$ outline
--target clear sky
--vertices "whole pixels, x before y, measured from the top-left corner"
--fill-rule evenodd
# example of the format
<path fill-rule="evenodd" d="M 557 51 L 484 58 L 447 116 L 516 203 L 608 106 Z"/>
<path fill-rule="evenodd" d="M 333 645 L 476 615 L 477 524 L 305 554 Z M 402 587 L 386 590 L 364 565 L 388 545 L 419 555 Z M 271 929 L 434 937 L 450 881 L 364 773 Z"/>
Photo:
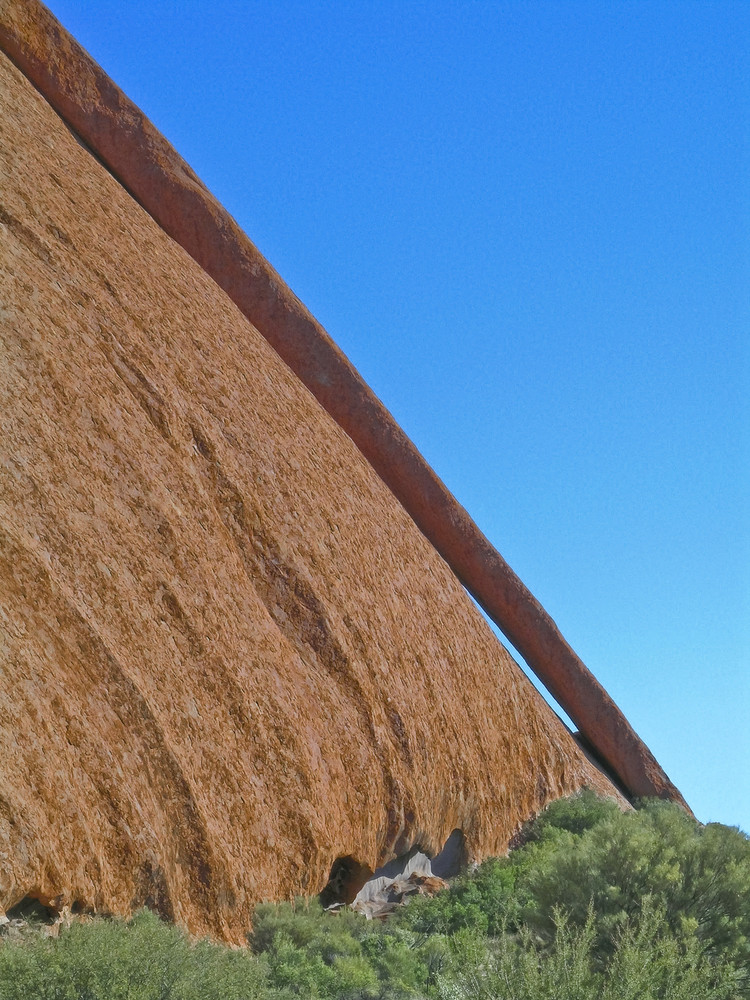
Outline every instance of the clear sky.
<path fill-rule="evenodd" d="M 502 3 L 278 0 L 211 3 L 187 0 L 50 0 L 52 10 L 173 143 L 336 340 L 447 484 L 558 623 L 562 632 L 623 710 L 703 821 L 716 820 L 750 829 L 750 5 L 746 2 L 523 0 Z"/>

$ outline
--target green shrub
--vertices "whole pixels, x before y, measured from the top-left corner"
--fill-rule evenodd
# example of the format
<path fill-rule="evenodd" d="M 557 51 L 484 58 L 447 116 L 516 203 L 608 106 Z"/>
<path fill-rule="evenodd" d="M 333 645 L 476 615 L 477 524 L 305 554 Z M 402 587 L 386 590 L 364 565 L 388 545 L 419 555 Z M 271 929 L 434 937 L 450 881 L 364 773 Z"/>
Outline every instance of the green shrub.
<path fill-rule="evenodd" d="M 437 997 L 454 1000 L 731 1000 L 750 997 L 750 841 L 741 831 L 717 825 L 700 826 L 675 806 L 651 801 L 629 814 L 587 793 L 553 805 L 524 832 L 525 843 L 507 858 L 490 860 L 455 880 L 450 889 L 431 899 L 418 896 L 385 924 L 367 921 L 351 911 L 327 914 L 316 901 L 261 905 L 256 912 L 249 950 L 238 951 L 191 939 L 144 910 L 129 921 L 103 920 L 75 924 L 52 940 L 31 932 L 17 942 L 0 940 L 0 1000 L 295 1000 L 405 1000 Z"/>
<path fill-rule="evenodd" d="M 434 976 L 438 950 L 433 942 L 419 944 L 415 935 L 406 929 L 393 925 L 368 922 L 355 912 L 343 910 L 334 916 L 323 911 L 318 902 L 298 900 L 293 904 L 263 904 L 256 911 L 253 931 L 249 939 L 254 952 L 266 960 L 270 985 L 301 996 L 341 998 L 417 997 Z"/>
<path fill-rule="evenodd" d="M 607 954 L 618 931 L 640 912 L 643 899 L 648 896 L 664 913 L 673 936 L 684 943 L 694 937 L 716 961 L 729 961 L 738 969 L 750 967 L 750 840 L 736 829 L 718 825 L 701 826 L 672 804 L 650 801 L 634 812 L 606 815 L 579 834 L 551 824 L 544 828 L 541 837 L 517 853 L 512 862 L 518 869 L 518 891 L 522 921 L 542 934 L 551 935 L 553 928 L 551 913 L 561 907 L 576 926 L 582 926 L 592 905 L 597 927 L 597 949 Z"/>
<path fill-rule="evenodd" d="M 731 996 L 750 996 L 750 840 L 738 830 L 715 824 L 700 826 L 677 806 L 658 801 L 645 802 L 635 811 L 624 813 L 614 803 L 587 793 L 554 803 L 523 832 L 523 845 L 504 859 L 487 861 L 474 872 L 457 879 L 450 891 L 430 900 L 417 899 L 396 918 L 399 924 L 421 934 L 488 936 L 500 940 L 504 976 L 510 977 L 509 964 L 544 996 L 543 974 L 588 949 L 592 973 L 606 975 L 635 954 L 652 976 L 653 996 L 708 995 L 720 996 L 725 985 Z M 490 976 L 484 957 L 480 962 L 482 981 Z M 657 986 L 659 968 L 670 979 Z M 613 976 L 609 991 L 615 998 L 617 977 Z M 654 914 L 658 914 L 659 934 L 654 936 Z M 567 930 L 560 938 L 560 920 Z"/>
<path fill-rule="evenodd" d="M 593 911 L 581 927 L 574 927 L 561 911 L 554 915 L 555 931 L 550 942 L 543 948 L 527 927 L 517 935 L 506 934 L 489 943 L 483 955 L 475 955 L 473 962 L 464 960 L 452 976 L 443 978 L 439 984 L 440 1000 L 732 1000 L 741 995 L 737 990 L 737 973 L 729 967 L 718 967 L 708 962 L 695 941 L 685 949 L 673 936 L 663 913 L 646 900 L 638 919 L 624 927 L 614 945 L 611 959 L 603 967 L 597 958 L 595 945 L 596 929 Z"/>
<path fill-rule="evenodd" d="M 517 912 L 516 885 L 517 872 L 507 859 L 495 859 L 486 860 L 474 872 L 460 876 L 453 882 L 449 891 L 440 893 L 433 897 L 416 897 L 392 919 L 401 926 L 422 934 L 454 934 L 460 930 L 470 930 L 478 934 L 496 936 Z"/>
<path fill-rule="evenodd" d="M 7 942 L 0 946 L 0 1000 L 215 1000 L 260 1000 L 267 997 L 265 965 L 248 955 L 205 942 L 194 944 L 178 929 L 166 925 L 148 911 L 141 911 L 129 921 L 101 920 L 74 925 L 54 940 L 34 935 L 17 944 Z"/>
<path fill-rule="evenodd" d="M 585 789 L 575 795 L 554 801 L 534 820 L 523 831 L 521 839 L 525 843 L 537 841 L 549 836 L 552 831 L 565 831 L 578 836 L 608 820 L 615 819 L 623 814 L 615 801 L 601 797 L 589 789 Z"/>

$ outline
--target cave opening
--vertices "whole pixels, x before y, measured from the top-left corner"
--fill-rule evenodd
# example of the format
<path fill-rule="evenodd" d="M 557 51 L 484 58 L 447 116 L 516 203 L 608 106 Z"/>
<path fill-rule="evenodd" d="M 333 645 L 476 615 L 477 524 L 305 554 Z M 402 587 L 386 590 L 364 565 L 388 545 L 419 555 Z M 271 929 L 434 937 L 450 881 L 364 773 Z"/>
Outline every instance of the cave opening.
<path fill-rule="evenodd" d="M 10 920 L 21 920 L 27 923 L 53 925 L 57 920 L 59 915 L 57 909 L 45 905 L 37 898 L 31 895 L 27 895 L 17 903 L 6 911 L 6 917 Z"/>
<path fill-rule="evenodd" d="M 363 886 L 373 875 L 372 869 L 367 865 L 360 862 L 351 855 L 345 855 L 337 858 L 333 863 L 327 884 L 321 892 L 319 897 L 322 907 L 327 908 L 340 904 L 348 904 L 352 903 Z"/>

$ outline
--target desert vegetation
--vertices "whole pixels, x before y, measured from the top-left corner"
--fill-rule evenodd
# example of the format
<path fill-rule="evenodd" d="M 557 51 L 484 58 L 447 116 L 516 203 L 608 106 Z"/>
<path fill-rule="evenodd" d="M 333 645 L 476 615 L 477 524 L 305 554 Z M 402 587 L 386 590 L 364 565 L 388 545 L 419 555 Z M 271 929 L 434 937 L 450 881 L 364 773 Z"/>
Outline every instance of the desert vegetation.
<path fill-rule="evenodd" d="M 384 923 L 369 922 L 349 910 L 331 916 L 315 899 L 259 906 L 246 951 L 194 940 L 144 910 L 128 921 L 98 919 L 73 924 L 54 938 L 30 930 L 0 943 L 0 1000 L 286 1000 L 302 997 L 318 1000 L 428 998 L 439 1000 L 727 1000 L 750 997 L 750 839 L 739 830 L 715 824 L 701 826 L 674 805 L 652 801 L 624 814 L 614 804 L 586 793 L 554 804 L 523 832 L 522 843 L 506 858 L 489 860 L 456 879 L 449 890 L 431 898 L 416 898 Z"/>

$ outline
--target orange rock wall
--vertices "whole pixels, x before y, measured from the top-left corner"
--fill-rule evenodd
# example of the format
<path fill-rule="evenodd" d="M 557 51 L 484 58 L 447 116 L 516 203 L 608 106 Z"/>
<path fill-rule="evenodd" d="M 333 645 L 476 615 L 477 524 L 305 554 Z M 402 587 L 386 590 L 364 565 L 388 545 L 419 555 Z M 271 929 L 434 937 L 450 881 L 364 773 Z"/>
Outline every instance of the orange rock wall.
<path fill-rule="evenodd" d="M 0 45 L 58 112 L 166 232 L 174 238 L 223 289 L 355 443 L 431 543 L 525 659 L 619 781 L 634 796 L 656 795 L 688 805 L 619 709 L 560 633 L 555 623 L 462 508 L 339 349 L 168 142 L 38 0 L 3 0 L 0 10 Z"/>
<path fill-rule="evenodd" d="M 473 858 L 501 852 L 521 823 L 551 799 L 586 785 L 616 795 L 491 633 L 459 583 L 349 439 L 206 273 L 170 239 L 75 138 L 19 71 L 3 56 L 0 61 L 0 410 L 0 904 L 7 908 L 26 895 L 123 912 L 146 902 L 194 931 L 240 942 L 257 900 L 320 890 L 336 857 L 349 854 L 372 867 L 416 842 L 435 852 L 455 827 L 463 830 Z"/>

